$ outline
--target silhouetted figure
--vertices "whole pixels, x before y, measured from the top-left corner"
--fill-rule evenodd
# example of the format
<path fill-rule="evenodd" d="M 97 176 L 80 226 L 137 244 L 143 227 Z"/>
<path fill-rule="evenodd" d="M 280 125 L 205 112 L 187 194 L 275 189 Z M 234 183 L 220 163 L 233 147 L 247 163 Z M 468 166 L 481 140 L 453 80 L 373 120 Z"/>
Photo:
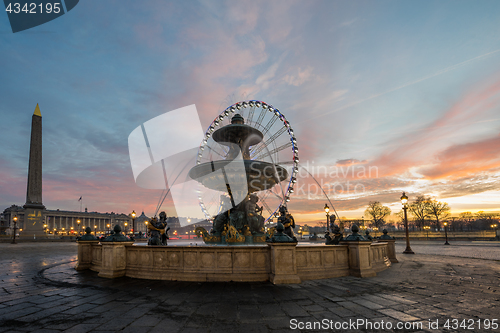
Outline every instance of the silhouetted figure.
<path fill-rule="evenodd" d="M 333 225 L 331 228 L 332 230 L 331 232 L 327 232 L 325 235 L 325 244 L 328 245 L 338 245 L 341 240 L 343 240 L 343 235 L 340 230 L 340 229 L 337 225 Z"/>
<path fill-rule="evenodd" d="M 287 212 L 287 208 L 284 206 L 280 206 L 279 210 L 280 212 L 280 217 L 278 217 L 278 222 L 282 223 L 284 227 L 284 233 L 286 234 L 296 241 L 298 241 L 297 240 L 294 234 L 293 228 L 295 228 L 295 223 L 292 215 Z"/>

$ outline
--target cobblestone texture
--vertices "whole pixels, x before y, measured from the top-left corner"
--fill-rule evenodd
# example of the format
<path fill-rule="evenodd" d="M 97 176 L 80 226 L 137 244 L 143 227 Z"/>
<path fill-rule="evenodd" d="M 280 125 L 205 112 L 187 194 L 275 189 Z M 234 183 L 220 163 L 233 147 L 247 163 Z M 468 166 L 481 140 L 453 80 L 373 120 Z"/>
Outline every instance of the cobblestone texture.
<path fill-rule="evenodd" d="M 439 242 L 413 242 L 412 247 L 416 255 L 403 255 L 404 243 L 397 242 L 397 255 L 400 262 L 373 278 L 362 279 L 353 277 L 308 281 L 298 285 L 273 285 L 269 283 L 197 283 L 139 280 L 124 278 L 111 280 L 99 278 L 93 271 L 78 272 L 74 270 L 77 247 L 75 243 L 41 243 L 0 244 L 0 332 L 225 332 L 290 332 L 290 320 L 295 319 L 299 322 L 316 322 L 327 319 L 333 323 L 366 319 L 372 322 L 390 322 L 395 326 L 398 321 L 423 323 L 422 329 L 410 329 L 406 332 L 466 332 L 463 328 L 445 330 L 442 326 L 447 319 L 500 320 L 500 247 L 498 243 L 473 243 L 461 242 L 445 247 Z M 362 328 L 346 330 L 326 330 L 330 332 L 390 332 L 403 330 L 369 329 Z M 428 322 L 439 320 L 439 330 L 429 330 Z M 476 323 L 468 332 L 484 332 Z M 293 330 L 307 332 L 313 330 Z"/>

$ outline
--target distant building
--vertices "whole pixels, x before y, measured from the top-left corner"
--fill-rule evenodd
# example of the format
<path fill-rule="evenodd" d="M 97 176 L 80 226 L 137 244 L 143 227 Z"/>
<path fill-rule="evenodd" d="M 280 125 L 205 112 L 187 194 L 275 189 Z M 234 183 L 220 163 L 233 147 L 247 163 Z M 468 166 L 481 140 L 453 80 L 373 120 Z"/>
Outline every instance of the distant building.
<path fill-rule="evenodd" d="M 86 227 L 91 227 L 92 232 L 103 233 L 109 230 L 112 230 L 115 225 L 120 225 L 125 232 L 126 228 L 130 232 L 132 225 L 132 219 L 129 215 L 123 214 L 110 213 L 88 212 L 87 209 L 83 212 L 56 210 L 46 210 L 42 210 L 42 217 L 44 232 L 48 235 L 77 235 L 83 233 Z M 1 224 L 0 234 L 12 234 L 14 225 L 14 217 L 18 216 L 17 227 L 24 230 L 26 229 L 25 209 L 21 206 L 13 205 L 4 210 L 2 215 L 6 225 Z M 136 218 L 136 229 L 141 229 L 144 233 L 146 228 L 137 223 Z"/>
<path fill-rule="evenodd" d="M 110 213 L 88 212 L 86 208 L 84 212 L 67 211 L 61 210 L 48 210 L 46 209 L 42 211 L 42 218 L 44 230 L 47 236 L 60 235 L 79 235 L 83 234 L 86 227 L 91 227 L 93 233 L 104 234 L 113 229 L 116 224 L 120 225 L 123 231 L 129 233 L 132 231 L 132 217 L 126 214 Z M 27 236 L 25 229 L 26 229 L 25 210 L 22 206 L 12 205 L 4 210 L 0 217 L 0 235 L 12 235 L 14 226 L 14 217 L 17 216 L 17 228 L 22 229 L 19 234 Z M 206 220 L 187 226 L 181 226 L 177 217 L 168 217 L 167 220 L 168 227 L 170 227 L 169 234 L 172 237 L 189 234 L 193 235 L 193 231 L 199 226 L 204 227 L 208 232 L 212 227 L 212 222 Z M 142 232 L 144 235 L 147 231 L 147 224 L 151 219 L 142 212 L 135 220 L 135 233 Z"/>

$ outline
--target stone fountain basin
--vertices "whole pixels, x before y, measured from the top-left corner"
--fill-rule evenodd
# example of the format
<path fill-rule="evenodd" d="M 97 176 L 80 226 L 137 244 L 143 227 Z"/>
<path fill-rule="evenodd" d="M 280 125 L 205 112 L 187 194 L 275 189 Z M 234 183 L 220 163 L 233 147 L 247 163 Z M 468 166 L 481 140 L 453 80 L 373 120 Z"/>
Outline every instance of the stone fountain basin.
<path fill-rule="evenodd" d="M 203 184 L 207 188 L 223 192 L 227 192 L 226 183 L 223 173 L 217 171 L 224 168 L 227 177 L 230 184 L 248 184 L 248 193 L 266 190 L 271 188 L 278 183 L 288 178 L 288 172 L 284 167 L 263 161 L 247 160 L 243 160 L 245 168 L 245 173 L 238 169 L 233 170 L 229 164 L 233 161 L 229 160 L 220 160 L 198 164 L 189 171 L 189 176 Z"/>
<path fill-rule="evenodd" d="M 130 242 L 115 242 L 79 241 L 79 248 L 77 270 L 88 269 L 98 272 L 100 277 L 113 278 L 123 276 L 144 279 L 204 282 L 217 281 L 230 281 L 245 282 L 270 281 L 275 284 L 288 283 L 299 283 L 306 280 L 331 278 L 351 275 L 363 277 L 374 276 L 391 265 L 388 255 L 388 247 L 392 243 L 349 242 L 339 245 L 307 244 L 285 243 L 242 246 L 212 245 L 186 245 L 150 246 L 134 244 Z"/>

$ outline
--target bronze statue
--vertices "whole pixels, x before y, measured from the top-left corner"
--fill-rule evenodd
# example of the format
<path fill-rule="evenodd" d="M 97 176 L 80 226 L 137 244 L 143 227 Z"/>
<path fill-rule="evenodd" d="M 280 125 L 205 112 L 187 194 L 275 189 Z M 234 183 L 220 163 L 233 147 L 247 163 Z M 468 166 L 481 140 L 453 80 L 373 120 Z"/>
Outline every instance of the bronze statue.
<path fill-rule="evenodd" d="M 338 245 L 341 240 L 342 242 L 343 238 L 343 234 L 342 234 L 340 229 L 337 225 L 333 224 L 331 227 L 331 232 L 326 231 L 325 236 L 325 244 L 328 245 Z"/>
<path fill-rule="evenodd" d="M 167 233 L 170 228 L 166 229 L 167 225 L 166 218 L 166 213 L 162 211 L 159 215 L 160 218 L 159 222 L 156 217 L 152 218 L 152 219 L 148 225 L 148 229 L 150 230 L 150 237 L 148 241 L 148 245 L 167 245 L 168 233 Z"/>
<path fill-rule="evenodd" d="M 256 194 L 251 194 L 248 200 L 245 204 L 247 223 L 250 230 L 254 232 L 258 232 L 263 233 L 264 231 L 264 223 L 265 219 L 262 216 L 263 207 L 256 205 L 259 199 Z"/>
<path fill-rule="evenodd" d="M 333 214 L 329 216 L 329 224 L 330 222 L 329 229 L 332 233 L 335 226 L 336 215 L 334 214 Z"/>
<path fill-rule="evenodd" d="M 163 227 L 163 232 L 159 232 L 161 233 L 161 241 L 162 245 L 167 245 L 167 239 L 169 239 L 168 233 L 169 227 L 167 227 L 167 216 L 165 212 L 163 210 L 159 215 L 160 219 L 160 223 Z"/>
<path fill-rule="evenodd" d="M 279 209 L 280 213 L 280 217 L 278 217 L 278 222 L 282 223 L 284 227 L 284 233 L 296 241 L 297 241 L 295 236 L 294 233 L 293 228 L 295 228 L 295 222 L 292 215 L 288 213 L 286 206 L 281 205 Z"/>

